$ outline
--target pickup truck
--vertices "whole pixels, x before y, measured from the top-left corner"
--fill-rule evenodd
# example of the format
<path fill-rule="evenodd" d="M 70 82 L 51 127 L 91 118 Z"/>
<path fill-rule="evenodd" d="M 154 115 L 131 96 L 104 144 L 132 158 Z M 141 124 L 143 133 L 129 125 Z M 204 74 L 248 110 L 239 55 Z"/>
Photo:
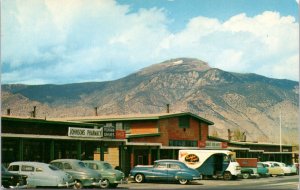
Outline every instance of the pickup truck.
<path fill-rule="evenodd" d="M 257 158 L 236 158 L 236 161 L 240 164 L 241 170 L 241 176 L 242 178 L 247 179 L 251 177 L 260 177 L 259 173 L 258 172 L 257 162 Z"/>
<path fill-rule="evenodd" d="M 171 182 L 172 181 L 177 181 L 181 184 L 186 184 L 191 181 L 194 180 L 200 180 L 202 177 L 198 171 L 194 169 L 187 167 L 184 163 L 177 160 L 158 160 L 154 162 L 154 165 L 138 165 L 133 168 L 130 172 L 130 173 L 129 177 L 133 179 L 138 183 L 142 183 L 146 180 L 155 180 Z"/>

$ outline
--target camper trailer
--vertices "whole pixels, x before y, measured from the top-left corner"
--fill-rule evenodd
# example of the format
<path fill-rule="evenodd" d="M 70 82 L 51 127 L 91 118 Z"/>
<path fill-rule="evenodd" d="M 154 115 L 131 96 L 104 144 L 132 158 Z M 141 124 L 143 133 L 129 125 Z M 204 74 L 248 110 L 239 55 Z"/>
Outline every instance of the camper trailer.
<path fill-rule="evenodd" d="M 237 163 L 233 157 L 233 152 L 232 152 L 228 150 L 179 150 L 179 160 L 183 162 L 189 167 L 197 170 L 202 174 L 204 178 L 218 178 L 222 177 L 226 180 L 236 179 L 238 175 L 242 174 L 241 173 L 241 169 L 239 163 Z"/>

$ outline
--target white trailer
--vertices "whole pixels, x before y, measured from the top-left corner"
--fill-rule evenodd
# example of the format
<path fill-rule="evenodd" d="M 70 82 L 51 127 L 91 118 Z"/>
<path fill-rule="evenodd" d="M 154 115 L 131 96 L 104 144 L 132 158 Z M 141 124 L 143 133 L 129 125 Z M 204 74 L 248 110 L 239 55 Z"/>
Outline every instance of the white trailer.
<path fill-rule="evenodd" d="M 236 177 L 241 174 L 241 169 L 239 163 L 234 160 L 233 156 L 233 152 L 232 152 L 228 150 L 179 150 L 179 155 L 178 153 L 179 160 L 183 162 L 189 167 L 198 170 L 203 176 L 204 177 L 211 178 L 215 178 L 222 177 L 226 180 L 234 179 L 238 178 Z"/>

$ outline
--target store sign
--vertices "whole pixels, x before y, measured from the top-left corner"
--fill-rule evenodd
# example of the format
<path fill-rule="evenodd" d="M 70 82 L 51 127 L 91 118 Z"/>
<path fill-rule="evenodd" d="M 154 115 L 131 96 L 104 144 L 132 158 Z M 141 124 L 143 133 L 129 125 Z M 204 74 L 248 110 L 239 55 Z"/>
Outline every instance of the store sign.
<path fill-rule="evenodd" d="M 221 148 L 228 148 L 228 143 L 226 142 L 221 142 Z"/>
<path fill-rule="evenodd" d="M 110 127 L 105 126 L 100 129 L 103 129 L 103 137 L 107 137 L 114 138 L 115 136 L 115 130 L 116 132 L 115 127 L 111 126 L 112 127 Z"/>
<path fill-rule="evenodd" d="M 115 137 L 115 128 L 113 127 L 103 127 L 99 129 L 81 128 L 79 128 L 69 127 L 68 132 L 68 136 L 74 137 L 78 137 L 95 138 L 102 138 L 106 137 L 113 138 Z"/>
<path fill-rule="evenodd" d="M 81 128 L 77 128 L 69 127 L 68 132 L 68 136 L 75 137 L 85 137 L 102 138 L 103 136 L 103 130 L 101 129 L 95 129 Z"/>
<path fill-rule="evenodd" d="M 116 130 L 115 137 L 117 139 L 125 139 L 126 137 L 126 131 L 124 130 Z"/>
<path fill-rule="evenodd" d="M 204 141 L 198 141 L 198 147 L 202 148 L 206 147 L 206 142 Z"/>

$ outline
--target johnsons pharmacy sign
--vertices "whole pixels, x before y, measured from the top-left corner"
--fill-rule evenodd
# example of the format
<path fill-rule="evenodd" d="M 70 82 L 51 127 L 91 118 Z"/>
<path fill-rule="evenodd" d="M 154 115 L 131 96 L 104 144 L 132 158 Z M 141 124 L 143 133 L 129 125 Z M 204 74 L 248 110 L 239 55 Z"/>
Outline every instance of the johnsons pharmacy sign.
<path fill-rule="evenodd" d="M 68 136 L 75 137 L 82 137 L 99 138 L 107 137 L 114 138 L 115 136 L 115 128 L 113 127 L 103 127 L 99 129 L 93 129 L 83 128 L 79 128 L 69 127 L 68 130 Z"/>

